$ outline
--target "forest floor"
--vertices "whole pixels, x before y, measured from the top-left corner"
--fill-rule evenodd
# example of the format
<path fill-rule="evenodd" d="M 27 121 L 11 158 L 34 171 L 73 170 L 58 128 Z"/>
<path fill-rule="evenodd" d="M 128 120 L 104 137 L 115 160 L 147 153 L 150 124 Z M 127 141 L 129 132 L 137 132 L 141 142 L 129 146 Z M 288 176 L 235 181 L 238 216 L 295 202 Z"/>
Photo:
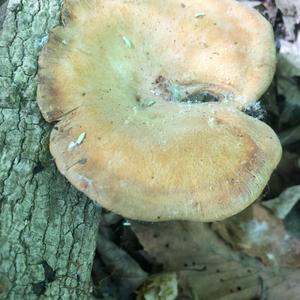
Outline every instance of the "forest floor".
<path fill-rule="evenodd" d="M 260 201 L 238 215 L 221 222 L 205 224 L 201 223 L 183 222 L 144 223 L 127 220 L 113 213 L 103 210 L 92 275 L 93 281 L 93 299 L 114 299 L 121 300 L 138 299 L 143 300 L 202 299 L 213 300 L 220 299 L 231 300 L 264 299 L 280 300 L 285 299 L 300 300 L 300 210 L 300 145 L 300 0 L 260 0 L 254 1 L 239 0 L 256 9 L 268 19 L 273 26 L 276 40 L 278 62 L 275 77 L 270 87 L 261 100 L 259 106 L 255 106 L 249 113 L 270 125 L 279 136 L 283 149 L 283 156 L 268 185 Z M 0 31 L 4 19 L 7 1 L 0 0 Z M 270 203 L 288 203 L 288 205 L 275 210 L 270 209 Z"/>

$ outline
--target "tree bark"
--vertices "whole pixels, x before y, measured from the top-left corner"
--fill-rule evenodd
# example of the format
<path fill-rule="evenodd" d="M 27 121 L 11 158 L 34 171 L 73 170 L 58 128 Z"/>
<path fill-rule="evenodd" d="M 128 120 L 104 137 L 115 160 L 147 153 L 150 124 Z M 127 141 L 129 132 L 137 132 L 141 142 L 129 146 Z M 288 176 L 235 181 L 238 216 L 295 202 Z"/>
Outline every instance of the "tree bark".
<path fill-rule="evenodd" d="M 9 0 L 0 40 L 0 299 L 89 299 L 91 290 L 91 272 L 100 215 L 100 208 L 74 189 L 58 172 L 48 150 L 49 133 L 51 126 L 42 119 L 35 99 L 37 82 L 37 61 L 40 50 L 47 39 L 47 31 L 60 23 L 61 0 Z"/>

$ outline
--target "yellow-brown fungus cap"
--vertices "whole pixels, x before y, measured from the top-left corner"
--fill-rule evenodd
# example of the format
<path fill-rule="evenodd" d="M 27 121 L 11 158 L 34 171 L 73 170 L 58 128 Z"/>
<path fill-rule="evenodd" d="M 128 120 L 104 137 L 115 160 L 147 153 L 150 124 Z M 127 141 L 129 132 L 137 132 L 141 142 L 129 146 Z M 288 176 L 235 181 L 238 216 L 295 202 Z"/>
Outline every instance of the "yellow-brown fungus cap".
<path fill-rule="evenodd" d="M 38 102 L 43 115 L 47 121 L 58 121 L 51 134 L 50 149 L 59 169 L 73 185 L 106 208 L 130 218 L 153 221 L 175 219 L 209 221 L 222 219 L 237 213 L 255 201 L 266 185 L 281 156 L 281 147 L 275 133 L 264 123 L 246 115 L 238 110 L 257 100 L 267 87 L 273 77 L 275 58 L 273 38 L 270 26 L 258 13 L 232 0 L 189 1 L 185 3 L 176 0 L 150 1 L 101 0 L 81 1 L 66 1 L 63 13 L 65 25 L 54 29 L 40 58 Z M 217 102 L 203 103 L 208 95 Z"/>

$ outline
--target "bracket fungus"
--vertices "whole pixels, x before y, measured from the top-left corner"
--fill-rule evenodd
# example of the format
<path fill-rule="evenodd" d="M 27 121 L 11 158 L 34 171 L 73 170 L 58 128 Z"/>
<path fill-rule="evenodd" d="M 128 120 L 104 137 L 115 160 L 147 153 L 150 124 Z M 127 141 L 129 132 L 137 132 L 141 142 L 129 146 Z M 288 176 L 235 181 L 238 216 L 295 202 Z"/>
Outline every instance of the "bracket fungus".
<path fill-rule="evenodd" d="M 281 156 L 281 147 L 278 139 L 272 129 L 262 122 L 245 114 L 241 110 L 256 102 L 271 82 L 275 67 L 275 49 L 271 27 L 266 20 L 255 11 L 234 0 L 181 1 L 175 0 L 73 0 L 65 1 L 63 12 L 63 26 L 57 27 L 49 34 L 49 41 L 41 53 L 39 64 L 38 104 L 45 119 L 50 122 L 58 121 L 51 133 L 50 149 L 58 168 L 74 186 L 105 207 L 128 218 L 152 221 L 177 219 L 200 221 L 211 221 L 223 219 L 239 212 L 248 206 L 260 196 Z"/>

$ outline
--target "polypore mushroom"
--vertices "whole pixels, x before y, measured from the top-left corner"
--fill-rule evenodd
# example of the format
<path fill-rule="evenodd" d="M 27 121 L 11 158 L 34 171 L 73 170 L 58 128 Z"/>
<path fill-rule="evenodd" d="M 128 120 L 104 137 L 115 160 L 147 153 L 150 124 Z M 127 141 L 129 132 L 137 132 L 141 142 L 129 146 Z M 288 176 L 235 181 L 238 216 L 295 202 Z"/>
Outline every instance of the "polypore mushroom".
<path fill-rule="evenodd" d="M 73 185 L 106 208 L 130 218 L 153 221 L 175 219 L 209 221 L 222 219 L 237 213 L 255 201 L 262 192 L 281 156 L 281 146 L 274 132 L 266 124 L 243 113 L 239 110 L 256 101 L 269 85 L 274 71 L 275 55 L 272 31 L 268 22 L 256 12 L 233 0 L 189 1 L 185 4 L 178 0 L 125 1 L 96 0 L 92 1 L 66 1 L 63 14 L 65 26 L 56 28 L 50 33 L 49 42 L 41 54 L 39 76 L 38 102 L 43 115 L 47 121 L 58 121 L 51 134 L 50 149 L 59 169 Z M 215 102 L 205 103 L 208 94 Z"/>

